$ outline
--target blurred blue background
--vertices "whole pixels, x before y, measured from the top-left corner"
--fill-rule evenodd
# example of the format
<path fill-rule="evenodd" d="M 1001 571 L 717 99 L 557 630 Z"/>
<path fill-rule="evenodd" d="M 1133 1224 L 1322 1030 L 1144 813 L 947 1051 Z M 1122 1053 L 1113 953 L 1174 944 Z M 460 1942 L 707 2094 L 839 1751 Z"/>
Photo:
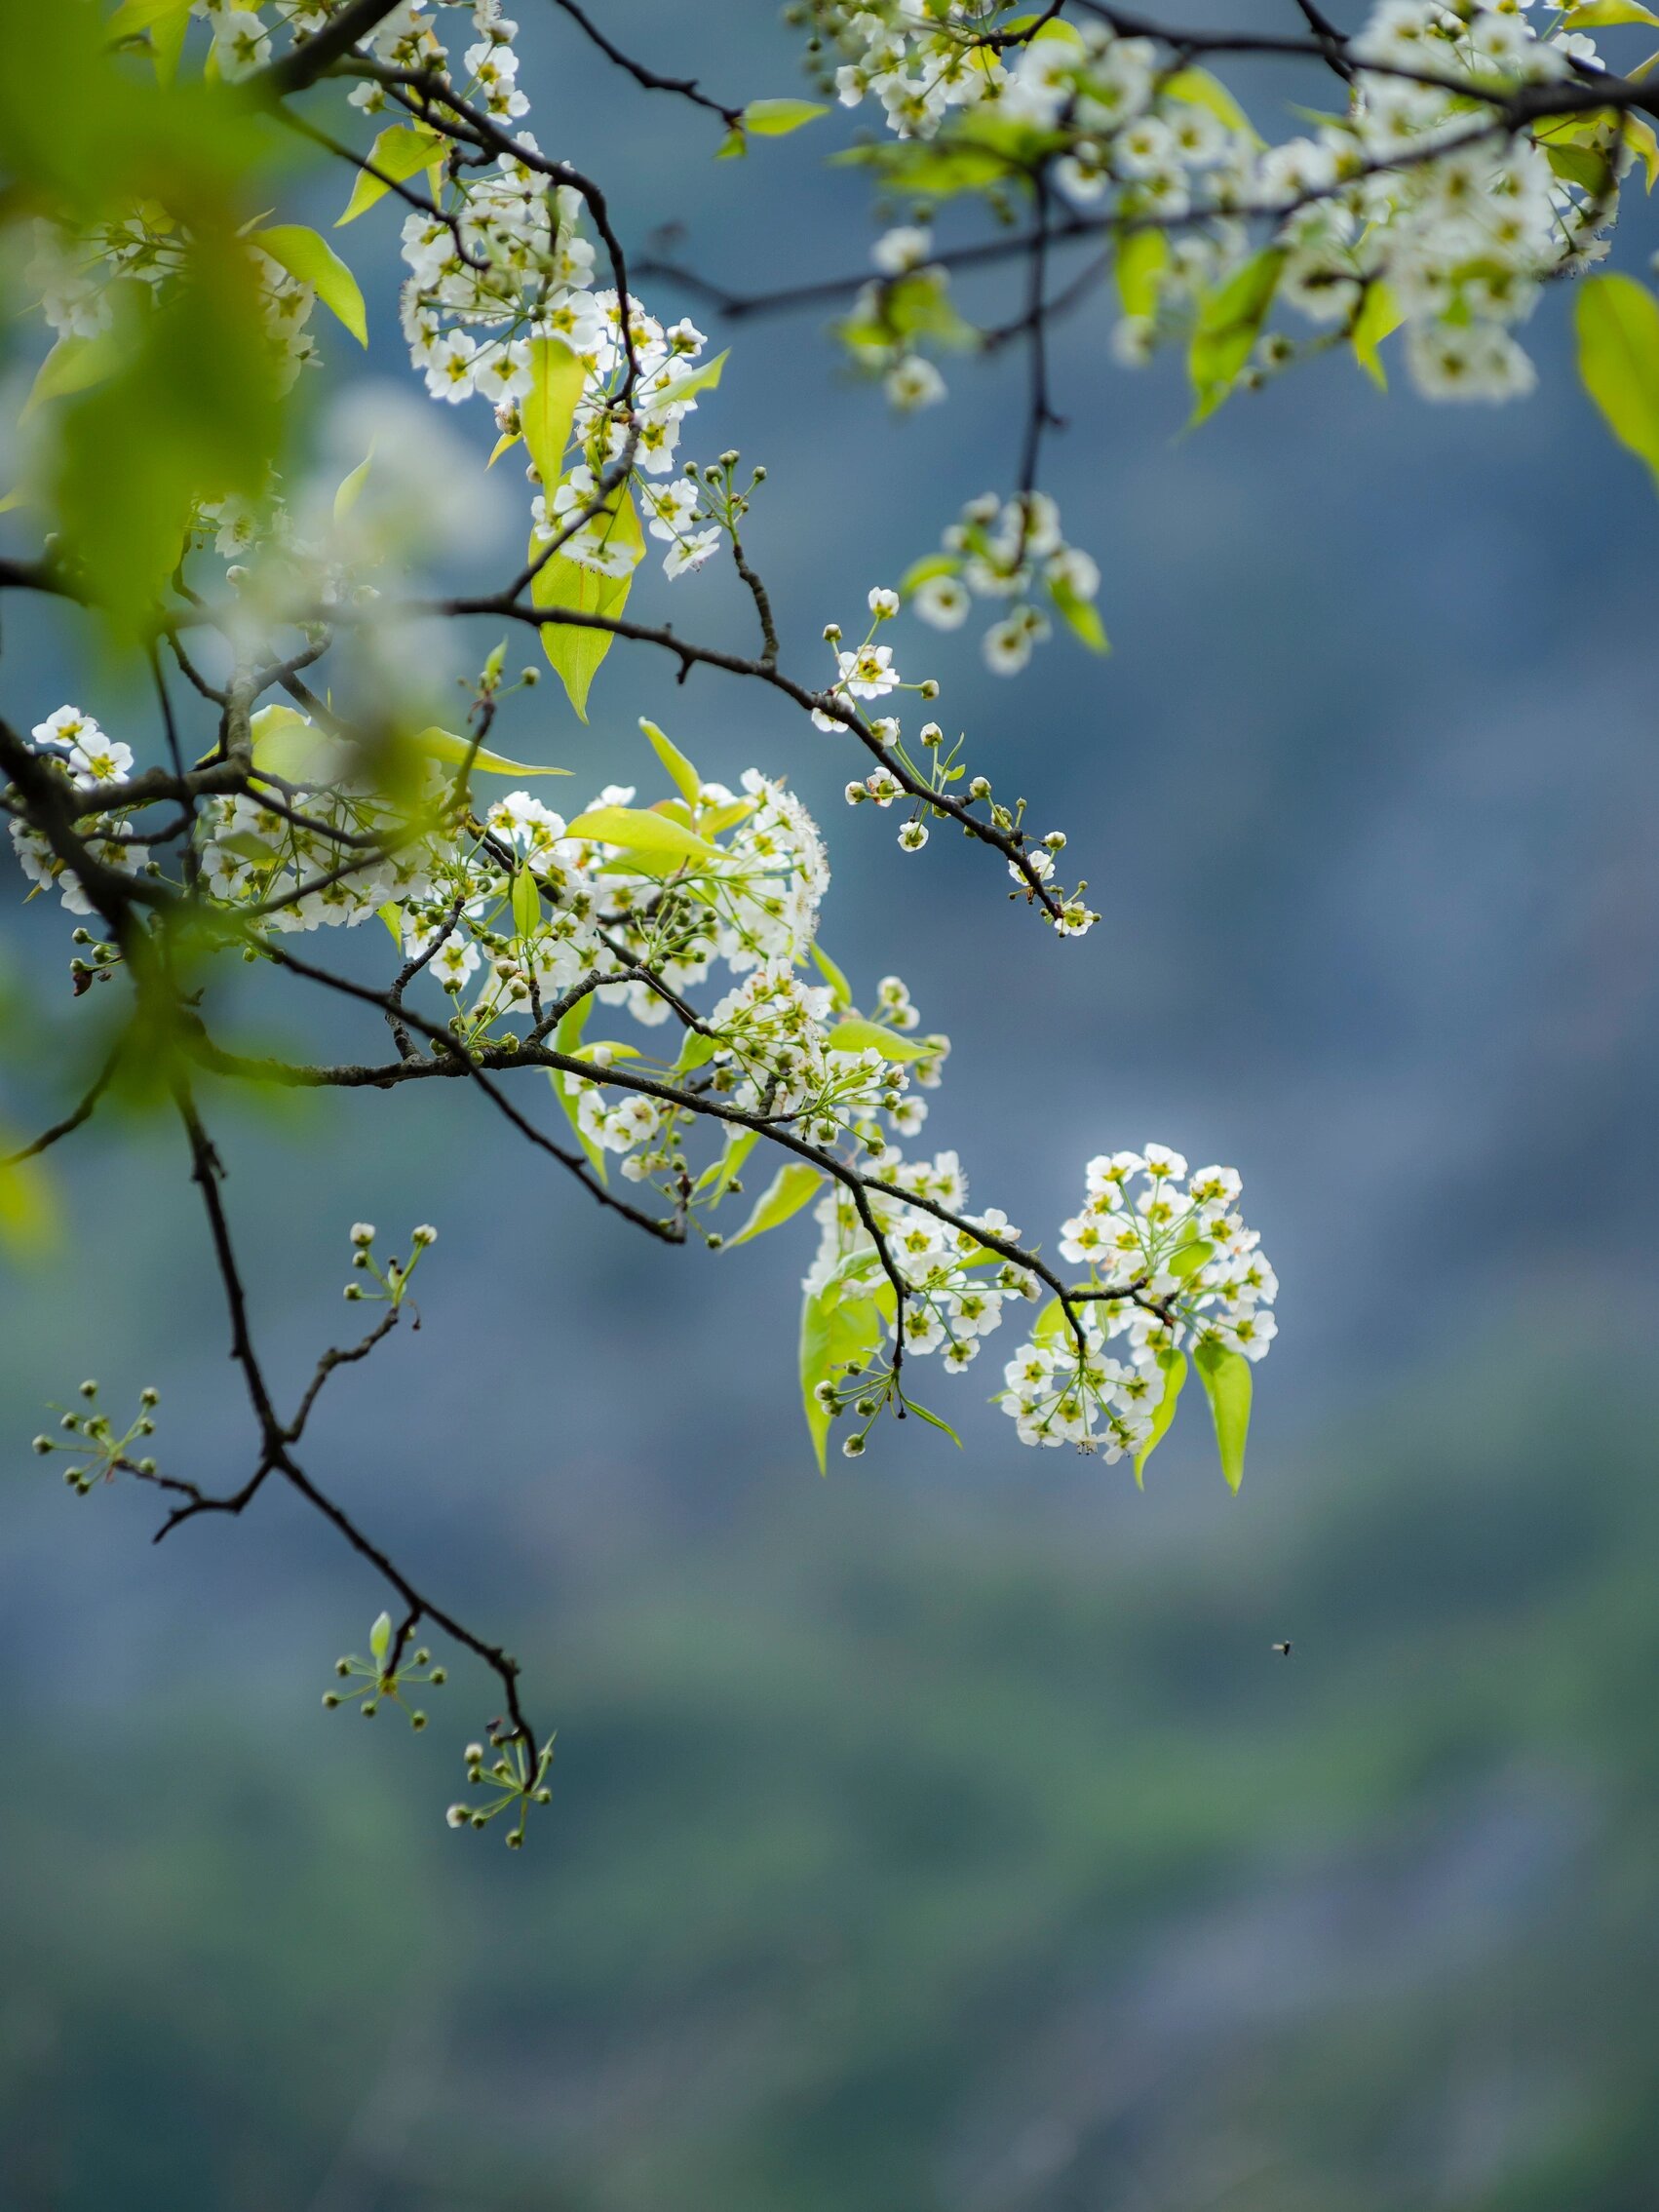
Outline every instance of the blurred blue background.
<path fill-rule="evenodd" d="M 281 1496 L 150 1549 L 154 1501 L 117 1490 L 76 1502 L 26 1450 L 45 1404 L 96 1372 L 114 1407 L 158 1384 L 167 1461 L 208 1483 L 246 1472 L 249 1441 L 177 1136 L 166 1125 L 92 1127 L 57 1155 L 72 1233 L 55 1261 L 1 1281 L 0 2202 L 10 2212 L 1640 2212 L 1659 2203 L 1654 1298 L 1659 507 L 1578 391 L 1556 296 L 1530 329 L 1541 389 L 1508 410 L 1430 408 L 1332 357 L 1184 435 L 1178 366 L 1118 370 L 1103 299 L 1065 328 L 1051 475 L 1070 535 L 1100 557 L 1110 662 L 1055 641 L 1015 684 L 984 674 L 974 641 L 898 626 L 902 665 L 936 672 L 976 764 L 1066 831 L 1106 924 L 1063 946 L 1004 901 L 999 868 L 950 839 L 905 859 L 888 817 L 844 809 L 845 749 L 737 680 L 613 656 L 582 728 L 548 684 L 510 703 L 503 750 L 574 767 L 573 795 L 648 772 L 634 718 L 653 714 L 708 773 L 787 772 L 832 839 L 824 941 L 863 991 L 895 967 L 955 1048 L 927 1130 L 1031 1236 L 1052 1239 L 1092 1152 L 1154 1139 L 1235 1164 L 1285 1288 L 1241 1495 L 1227 1495 L 1194 1407 L 1136 1493 L 1126 1470 L 1017 1448 L 985 1363 L 938 1392 L 966 1443 L 890 1429 L 866 1460 L 814 1474 L 791 1369 L 804 1227 L 737 1254 L 667 1253 L 630 1235 L 446 1086 L 252 1114 L 217 1106 L 261 1335 L 290 1390 L 337 1328 L 349 1222 L 438 1223 L 421 1330 L 330 1386 L 312 1463 L 463 1614 L 504 1634 L 559 1736 L 555 1803 L 520 1858 L 441 1823 L 489 1692 L 460 1664 L 418 1741 L 319 1710 L 335 1652 L 362 1646 L 381 1595 L 321 1527 Z M 733 360 L 687 431 L 693 458 L 735 443 L 771 472 L 748 531 L 796 670 L 975 493 L 1011 480 L 1020 364 L 950 364 L 951 405 L 904 424 L 841 374 L 812 314 L 723 330 L 660 283 L 652 305 L 690 308 Z M 632 248 L 672 215 L 685 259 L 742 287 L 863 266 L 872 232 L 863 185 L 821 160 L 857 126 L 841 119 L 715 166 L 710 121 L 637 92 L 535 0 L 521 7 L 539 140 L 601 175 Z M 618 0 L 606 27 L 735 101 L 797 89 L 792 42 L 761 0 L 703 12 Z M 147 753 L 154 714 L 92 662 L 73 617 L 8 607 L 0 703 L 25 725 L 69 697 Z M 5 924 L 12 981 L 72 1037 L 65 919 L 42 901 Z M 390 206 L 343 236 L 371 298 L 371 374 L 399 374 Z M 635 601 L 703 638 L 748 640 L 741 599 L 713 571 Z M 1308 86 L 1261 72 L 1236 80 L 1268 130 Z M 9 1066 L 6 1116 L 52 1118 L 36 1068 Z M 377 1051 L 370 1028 L 325 1007 L 313 1035 Z M 1619 252 L 1640 267 L 1654 225 L 1633 203 Z"/>

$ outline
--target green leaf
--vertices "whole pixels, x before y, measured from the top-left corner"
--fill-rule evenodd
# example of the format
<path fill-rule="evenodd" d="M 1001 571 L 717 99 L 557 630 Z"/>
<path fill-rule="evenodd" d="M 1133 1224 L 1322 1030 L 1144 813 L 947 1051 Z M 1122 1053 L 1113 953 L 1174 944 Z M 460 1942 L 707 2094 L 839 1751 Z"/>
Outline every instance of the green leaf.
<path fill-rule="evenodd" d="M 768 136 L 788 135 L 829 112 L 827 105 L 796 98 L 753 99 L 742 111 L 745 128 L 755 135 Z"/>
<path fill-rule="evenodd" d="M 688 804 L 696 806 L 701 787 L 701 780 L 695 767 L 656 724 L 640 717 L 639 726 L 663 765 Z"/>
<path fill-rule="evenodd" d="M 1582 0 L 1582 4 L 1571 7 L 1563 18 L 1563 28 L 1574 31 L 1633 24 L 1659 25 L 1659 16 L 1634 0 Z"/>
<path fill-rule="evenodd" d="M 1169 1272 L 1183 1280 L 1197 1271 L 1214 1256 L 1215 1246 L 1211 1241 L 1197 1239 L 1179 1248 L 1167 1262 Z"/>
<path fill-rule="evenodd" d="M 367 157 L 385 177 L 401 183 L 444 157 L 447 142 L 434 134 L 403 124 L 382 130 Z M 364 170 L 359 173 L 347 208 L 333 227 L 341 227 L 352 221 L 386 195 L 390 185 Z"/>
<path fill-rule="evenodd" d="M 603 805 L 581 814 L 568 824 L 568 834 L 619 845 L 634 854 L 677 865 L 699 863 L 721 857 L 717 849 L 670 817 L 652 810 Z"/>
<path fill-rule="evenodd" d="M 370 1652 L 377 1665 L 383 1665 L 390 1647 L 393 1626 L 388 1612 L 382 1611 L 371 1627 L 369 1638 Z"/>
<path fill-rule="evenodd" d="M 923 583 L 940 577 L 958 574 L 965 564 L 962 556 L 941 552 L 922 558 L 906 570 L 898 586 L 901 598 L 907 598 Z"/>
<path fill-rule="evenodd" d="M 0 1250 L 20 1261 L 43 1257 L 57 1241 L 58 1215 L 50 1174 L 38 1159 L 32 1158 L 7 1163 L 0 1159 Z M 9 1134 L 0 1128 L 0 1154 L 10 1150 L 12 1143 Z"/>
<path fill-rule="evenodd" d="M 1243 135 L 1258 148 L 1263 142 L 1235 97 L 1219 80 L 1202 68 L 1189 67 L 1177 72 L 1162 83 L 1160 90 L 1164 97 L 1204 107 L 1230 129 Z"/>
<path fill-rule="evenodd" d="M 1157 1359 L 1164 1376 L 1163 1395 L 1154 1413 L 1148 1440 L 1135 1460 L 1135 1473 L 1138 1488 L 1143 1488 L 1143 1473 L 1146 1462 L 1169 1429 L 1174 1419 L 1179 1395 L 1187 1376 L 1187 1362 L 1184 1353 L 1173 1346 L 1158 1351 Z"/>
<path fill-rule="evenodd" d="M 905 1400 L 907 1412 L 916 1416 L 925 1422 L 944 1432 L 962 1450 L 961 1438 L 950 1424 L 913 1399 Z"/>
<path fill-rule="evenodd" d="M 533 604 L 612 618 L 620 617 L 632 587 L 633 567 L 620 576 L 607 576 L 559 553 L 541 563 L 530 581 Z M 587 720 L 587 700 L 594 678 L 613 642 L 613 634 L 602 628 L 548 623 L 540 625 L 544 653 L 559 674 L 579 719 Z M 644 554 L 644 542 L 632 493 L 628 491 L 611 517 L 605 536 L 616 536 L 631 550 L 634 566 Z M 539 550 L 533 541 L 528 552 L 534 561 Z"/>
<path fill-rule="evenodd" d="M 104 34 L 111 43 L 135 35 L 168 19 L 187 17 L 192 0 L 122 0 L 104 26 Z"/>
<path fill-rule="evenodd" d="M 401 951 L 403 945 L 401 908 L 394 902 L 388 902 L 377 909 L 376 912 Z"/>
<path fill-rule="evenodd" d="M 373 457 L 372 445 L 369 453 L 342 480 L 335 492 L 332 507 L 333 518 L 337 522 L 342 520 L 356 504 L 366 485 Z"/>
<path fill-rule="evenodd" d="M 1613 179 L 1613 172 L 1607 157 L 1600 149 L 1566 143 L 1550 143 L 1545 148 L 1547 160 L 1553 173 L 1596 197 L 1607 190 Z"/>
<path fill-rule="evenodd" d="M 326 732 L 293 708 L 278 704 L 259 709 L 250 719 L 252 764 L 290 783 L 303 784 L 309 780 L 319 757 L 330 744 Z"/>
<path fill-rule="evenodd" d="M 252 233 L 251 242 L 301 283 L 309 286 L 363 347 L 367 345 L 366 310 L 362 292 L 349 267 L 319 233 L 305 225 L 279 225 Z"/>
<path fill-rule="evenodd" d="M 1253 1391 L 1252 1370 L 1249 1361 L 1212 1337 L 1201 1340 L 1194 1355 L 1199 1377 L 1210 1403 L 1223 1474 L 1234 1493 L 1242 1482 Z"/>
<path fill-rule="evenodd" d="M 714 156 L 715 160 L 727 160 L 746 157 L 748 153 L 748 144 L 746 133 L 740 125 L 733 128 L 722 140 Z"/>
<path fill-rule="evenodd" d="M 1286 258 L 1284 250 L 1273 248 L 1257 253 L 1202 303 L 1189 349 L 1188 368 L 1197 400 L 1193 422 L 1203 421 L 1221 405 L 1249 358 L 1269 310 Z"/>
<path fill-rule="evenodd" d="M 1100 654 L 1110 653 L 1110 644 L 1095 603 L 1083 598 L 1064 582 L 1050 582 L 1050 594 L 1055 607 L 1068 627 L 1091 650 Z"/>
<path fill-rule="evenodd" d="M 882 1317 L 875 1300 L 868 1296 L 843 1297 L 841 1283 L 833 1283 L 804 1300 L 800 1336 L 799 1364 L 803 1404 L 820 1474 L 826 1473 L 826 1444 L 830 1423 L 829 1415 L 814 1396 L 817 1383 L 839 1376 L 851 1363 L 864 1363 L 881 1340 Z"/>
<path fill-rule="evenodd" d="M 1645 288 L 1629 277 L 1610 274 L 1584 278 L 1579 284 L 1575 309 L 1579 368 L 1583 382 L 1617 439 L 1646 462 L 1659 484 L 1659 303 Z"/>
<path fill-rule="evenodd" d="M 427 757 L 445 765 L 462 766 L 470 757 L 473 769 L 491 774 L 531 776 L 567 775 L 573 772 L 563 767 L 530 764 L 508 758 L 482 747 L 473 751 L 470 740 L 433 725 L 416 734 L 410 741 L 413 748 Z"/>
<path fill-rule="evenodd" d="M 820 972 L 830 987 L 834 1005 L 840 1010 L 850 1006 L 852 999 L 850 984 L 842 971 L 815 941 L 812 950 L 812 957 Z"/>
<path fill-rule="evenodd" d="M 1043 1307 L 1031 1331 L 1032 1340 L 1040 1345 L 1048 1345 L 1063 1339 L 1073 1340 L 1064 1303 L 1058 1298 L 1052 1298 Z"/>
<path fill-rule="evenodd" d="M 566 1087 L 568 1079 L 562 1070 L 550 1068 L 548 1072 L 551 1084 L 589 1161 L 602 1185 L 608 1185 L 608 1174 L 604 1154 L 581 1127 L 576 1100 Z M 554 1036 L 553 1049 L 563 1056 L 573 1058 L 577 1056 L 583 1032 L 594 1003 L 593 995 L 589 992 L 561 1018 Z"/>
<path fill-rule="evenodd" d="M 677 1072 L 690 1072 L 705 1065 L 719 1047 L 719 1037 L 701 1030 L 687 1029 L 675 1066 Z"/>
<path fill-rule="evenodd" d="M 801 1162 L 791 1162 L 781 1167 L 767 1189 L 758 1200 L 744 1227 L 729 1242 L 726 1249 L 731 1250 L 762 1234 L 790 1219 L 810 1201 L 826 1179 L 820 1171 Z"/>
<path fill-rule="evenodd" d="M 663 399 L 678 403 L 718 387 L 730 351 L 726 348 L 707 362 L 693 369 L 683 377 L 675 379 L 660 395 Z"/>
<path fill-rule="evenodd" d="M 1115 276 L 1124 314 L 1150 321 L 1157 309 L 1160 280 L 1169 260 L 1168 235 L 1161 229 L 1149 228 L 1130 231 L 1120 239 L 1115 257 Z"/>
<path fill-rule="evenodd" d="M 520 403 L 520 418 L 524 439 L 549 499 L 561 475 L 564 452 L 569 441 L 573 414 L 583 387 L 585 371 L 582 362 L 560 339 L 536 337 L 530 341 L 531 387 Z"/>
<path fill-rule="evenodd" d="M 1378 355 L 1378 346 L 1405 319 L 1393 291 L 1384 279 L 1373 279 L 1367 287 L 1361 306 L 1350 334 L 1350 341 L 1356 360 L 1380 390 L 1387 391 L 1387 375 Z"/>
<path fill-rule="evenodd" d="M 149 41 L 153 66 L 158 85 L 165 90 L 174 84 L 189 26 L 189 17 L 187 6 L 154 23 L 150 28 Z"/>
<path fill-rule="evenodd" d="M 838 1022 L 827 1032 L 825 1043 L 830 1051 L 853 1053 L 874 1048 L 885 1060 L 907 1064 L 929 1056 L 930 1046 L 865 1019 L 850 1016 Z"/>
<path fill-rule="evenodd" d="M 707 1192 L 711 1210 L 719 1204 L 758 1140 L 758 1132 L 753 1130 L 736 1130 L 728 1124 L 725 1146 L 721 1158 L 704 1171 L 694 1187 L 695 1194 L 700 1196 Z"/>
<path fill-rule="evenodd" d="M 541 901 L 533 871 L 527 864 L 521 864 L 514 874 L 511 896 L 511 911 L 516 932 L 520 938 L 529 938 L 539 926 L 541 918 Z"/>
<path fill-rule="evenodd" d="M 24 422 L 45 401 L 94 388 L 114 373 L 120 362 L 120 347 L 112 331 L 91 336 L 68 334 L 58 338 L 40 366 L 19 419 Z"/>

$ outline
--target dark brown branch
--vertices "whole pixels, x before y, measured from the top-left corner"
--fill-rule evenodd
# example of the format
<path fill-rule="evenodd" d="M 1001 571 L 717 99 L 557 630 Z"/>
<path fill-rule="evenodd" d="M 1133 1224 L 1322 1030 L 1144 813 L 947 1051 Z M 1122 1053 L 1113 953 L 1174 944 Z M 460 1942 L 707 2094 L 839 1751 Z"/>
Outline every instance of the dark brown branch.
<path fill-rule="evenodd" d="M 623 52 L 598 27 L 575 0 L 553 0 L 553 4 L 579 26 L 592 43 L 614 64 L 621 68 L 644 89 L 674 94 L 721 118 L 729 130 L 740 127 L 743 112 L 703 94 L 696 78 L 674 78 L 658 73 Z"/>

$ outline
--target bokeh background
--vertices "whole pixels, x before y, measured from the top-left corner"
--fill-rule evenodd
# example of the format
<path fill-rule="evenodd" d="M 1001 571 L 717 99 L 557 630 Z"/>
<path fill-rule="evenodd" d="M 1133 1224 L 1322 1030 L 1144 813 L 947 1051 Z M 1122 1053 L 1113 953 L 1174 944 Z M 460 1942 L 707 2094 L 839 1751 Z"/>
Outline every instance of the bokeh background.
<path fill-rule="evenodd" d="M 1055 641 L 1018 684 L 985 676 L 973 643 L 899 626 L 903 663 L 934 669 L 978 764 L 1066 831 L 1107 922 L 1080 945 L 1054 944 L 953 839 L 905 859 L 885 818 L 841 807 L 846 754 L 737 681 L 612 658 L 584 729 L 548 685 L 512 703 L 503 748 L 576 768 L 572 795 L 648 771 L 634 717 L 653 713 L 709 774 L 785 771 L 830 828 L 835 872 L 823 937 L 862 989 L 895 967 L 956 1047 L 927 1135 L 962 1150 L 978 1197 L 1051 1239 L 1092 1152 L 1152 1138 L 1236 1164 L 1285 1290 L 1241 1495 L 1224 1491 L 1194 1405 L 1136 1494 L 1125 1468 L 1021 1451 L 986 1396 L 1004 1348 L 939 1392 L 966 1444 L 898 1430 L 820 1482 L 801 1426 L 791 1359 L 805 1226 L 733 1255 L 669 1254 L 631 1237 L 448 1089 L 218 1115 L 263 1339 L 290 1388 L 337 1330 L 349 1222 L 437 1222 L 422 1329 L 330 1386 L 315 1468 L 466 1614 L 501 1628 L 559 1732 L 556 1801 L 521 1857 L 442 1825 L 488 1688 L 458 1665 L 424 1738 L 322 1714 L 319 1695 L 382 1601 L 359 1568 L 282 1496 L 151 1549 L 154 1502 L 116 1490 L 79 1503 L 27 1450 L 45 1405 L 95 1372 L 117 1406 L 156 1382 L 169 1459 L 203 1480 L 235 1480 L 249 1446 L 178 1139 L 165 1124 L 96 1125 L 57 1155 L 71 1235 L 52 1262 L 0 1279 L 0 2203 L 10 2212 L 1643 2212 L 1659 2203 L 1659 1493 L 1654 1462 L 1659 506 L 1576 388 L 1557 296 L 1532 327 L 1541 390 L 1509 410 L 1432 409 L 1331 358 L 1187 434 L 1177 367 L 1128 375 L 1109 361 L 1105 302 L 1076 316 L 1057 354 L 1069 429 L 1051 461 L 1070 534 L 1100 557 L 1110 662 Z M 1017 363 L 954 367 L 950 407 L 903 425 L 840 373 L 813 314 L 721 330 L 733 361 L 688 431 L 696 458 L 734 441 L 771 472 L 750 533 L 797 668 L 974 493 L 1010 480 Z M 859 178 L 822 166 L 844 119 L 716 166 L 707 120 L 637 92 L 529 0 L 521 7 L 539 139 L 602 175 L 633 247 L 672 216 L 681 255 L 740 286 L 863 266 L 872 229 Z M 766 0 L 700 10 L 615 0 L 606 26 L 737 99 L 796 90 L 792 47 Z M 143 748 L 154 718 L 52 607 L 8 609 L 0 699 L 15 722 L 72 698 Z M 336 341 L 320 398 L 399 367 L 391 203 L 345 236 L 376 326 L 366 370 Z M 5 923 L 9 987 L 73 1038 L 64 919 L 41 901 Z M 711 573 L 637 600 L 703 636 L 746 638 L 740 600 Z M 1262 73 L 1237 80 L 1269 129 L 1307 85 Z M 51 1117 L 35 1067 L 11 1065 L 4 1112 Z M 1640 266 L 1654 227 L 1633 205 L 1621 253 Z M 367 1032 L 327 1008 L 312 1034 L 340 1045 Z"/>

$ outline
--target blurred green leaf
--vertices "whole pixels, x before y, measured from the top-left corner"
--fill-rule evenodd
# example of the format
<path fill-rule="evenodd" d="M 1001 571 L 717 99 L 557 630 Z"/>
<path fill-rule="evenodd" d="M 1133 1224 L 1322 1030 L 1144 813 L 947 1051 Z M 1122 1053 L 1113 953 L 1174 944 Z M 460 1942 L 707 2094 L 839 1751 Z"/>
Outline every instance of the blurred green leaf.
<path fill-rule="evenodd" d="M 1223 285 L 1203 301 L 1189 348 L 1188 368 L 1197 402 L 1192 421 L 1201 423 L 1222 404 L 1248 360 L 1270 308 L 1286 257 L 1284 251 L 1273 247 L 1254 255 Z"/>
<path fill-rule="evenodd" d="M 829 112 L 827 105 L 797 98 L 753 99 L 742 110 L 744 126 L 754 135 L 771 136 L 790 134 Z"/>
<path fill-rule="evenodd" d="M 1579 284 L 1575 308 L 1579 368 L 1583 382 L 1616 438 L 1645 461 L 1659 483 L 1659 302 L 1644 287 L 1625 275 L 1588 276 Z"/>

